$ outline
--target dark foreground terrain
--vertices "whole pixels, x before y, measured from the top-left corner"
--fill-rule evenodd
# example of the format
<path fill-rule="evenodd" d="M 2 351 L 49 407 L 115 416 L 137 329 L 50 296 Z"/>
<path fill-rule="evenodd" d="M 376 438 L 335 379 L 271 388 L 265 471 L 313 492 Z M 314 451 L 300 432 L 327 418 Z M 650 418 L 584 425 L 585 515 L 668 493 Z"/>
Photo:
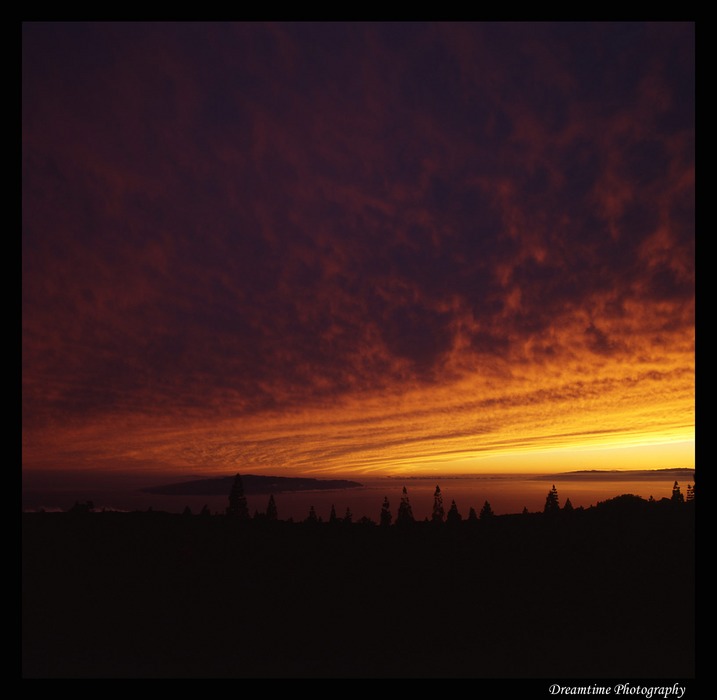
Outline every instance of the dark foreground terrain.
<path fill-rule="evenodd" d="M 266 677 L 666 678 L 694 678 L 694 510 L 690 507 L 652 507 L 590 509 L 550 518 L 539 513 L 448 525 L 389 526 L 240 521 L 223 516 L 185 516 L 157 513 L 23 514 L 22 661 L 24 678 L 155 677 Z"/>

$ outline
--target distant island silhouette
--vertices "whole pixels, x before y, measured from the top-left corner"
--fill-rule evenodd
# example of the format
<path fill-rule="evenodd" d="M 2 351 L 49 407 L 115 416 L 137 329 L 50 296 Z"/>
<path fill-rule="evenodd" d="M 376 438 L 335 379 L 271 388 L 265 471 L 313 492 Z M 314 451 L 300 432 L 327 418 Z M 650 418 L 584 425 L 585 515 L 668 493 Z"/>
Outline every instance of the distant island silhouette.
<path fill-rule="evenodd" d="M 322 479 L 302 477 L 288 477 L 242 474 L 244 493 L 251 495 L 258 495 L 276 493 L 321 490 L 329 490 L 359 488 L 364 485 L 355 481 L 340 479 Z M 142 492 L 160 495 L 205 496 L 222 496 L 228 494 L 235 477 L 231 476 L 194 480 L 143 488 Z"/>
<path fill-rule="evenodd" d="M 618 469 L 595 469 L 577 470 L 537 476 L 533 478 L 540 480 L 561 480 L 574 478 L 587 477 L 595 479 L 603 476 L 612 480 L 629 479 L 633 479 L 637 480 L 645 478 L 665 477 L 667 479 L 671 479 L 686 480 L 690 479 L 694 480 L 695 468 L 665 468 L 661 469 L 620 470 Z"/>
<path fill-rule="evenodd" d="M 538 480 L 552 480 L 583 476 L 588 476 L 596 478 L 603 476 L 614 480 L 615 476 L 635 479 L 661 477 L 686 480 L 694 478 L 695 468 L 671 468 L 656 469 L 589 469 L 531 475 L 523 473 L 490 474 L 480 473 L 450 474 L 390 475 L 385 476 L 386 480 L 405 481 L 412 481 L 435 480 L 443 481 L 456 480 L 497 480 L 512 479 L 517 477 Z"/>

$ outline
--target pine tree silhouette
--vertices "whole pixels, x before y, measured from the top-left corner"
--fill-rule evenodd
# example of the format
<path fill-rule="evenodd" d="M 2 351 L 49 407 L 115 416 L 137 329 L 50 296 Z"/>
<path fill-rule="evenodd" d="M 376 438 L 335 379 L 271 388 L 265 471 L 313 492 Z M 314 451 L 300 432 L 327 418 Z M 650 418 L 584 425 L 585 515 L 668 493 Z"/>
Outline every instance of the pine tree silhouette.
<path fill-rule="evenodd" d="M 329 518 L 329 522 L 330 524 L 334 524 L 338 523 L 338 520 L 334 504 L 332 504 Z"/>
<path fill-rule="evenodd" d="M 319 522 L 313 504 L 311 507 L 310 505 L 310 510 L 305 522 L 314 524 Z"/>
<path fill-rule="evenodd" d="M 235 477 L 229 497 L 229 505 L 226 511 L 226 515 L 243 520 L 248 520 L 250 516 L 241 477 L 238 472 Z"/>
<path fill-rule="evenodd" d="M 443 523 L 445 515 L 442 496 L 439 486 L 437 484 L 434 494 L 434 501 L 431 519 L 432 523 L 439 524 Z"/>
<path fill-rule="evenodd" d="M 410 503 L 406 487 L 404 485 L 401 500 L 399 506 L 396 523 L 402 525 L 415 523 L 415 520 Z"/>
<path fill-rule="evenodd" d="M 558 492 L 554 484 L 546 497 L 546 502 L 544 508 L 544 513 L 552 514 L 560 511 Z"/>
<path fill-rule="evenodd" d="M 278 521 L 278 513 L 277 508 L 273 494 L 271 494 L 268 503 L 267 507 L 266 516 L 267 520 L 274 521 Z"/>
<path fill-rule="evenodd" d="M 446 522 L 450 524 L 454 524 L 458 523 L 462 521 L 462 517 L 459 512 L 456 503 L 453 499 L 446 518 Z"/>
<path fill-rule="evenodd" d="M 689 483 L 687 487 L 686 502 L 694 502 L 694 487 L 690 484 Z"/>
<path fill-rule="evenodd" d="M 478 520 L 478 517 L 476 511 L 474 507 L 470 507 L 469 510 L 468 521 L 469 521 L 473 522 Z"/>
<path fill-rule="evenodd" d="M 481 510 L 479 517 L 480 520 L 486 520 L 494 517 L 494 513 L 488 501 L 486 500 Z"/>
<path fill-rule="evenodd" d="M 677 481 L 675 481 L 673 486 L 671 499 L 672 503 L 678 505 L 684 503 L 684 497 L 681 492 L 679 485 Z"/>
<path fill-rule="evenodd" d="M 568 498 L 565 503 L 563 508 L 563 512 L 565 512 L 569 513 L 574 511 L 574 509 L 571 502 L 569 498 Z"/>
<path fill-rule="evenodd" d="M 343 523 L 348 525 L 352 523 L 353 521 L 353 515 L 349 507 L 347 507 L 346 510 L 345 514 L 343 518 Z"/>
<path fill-rule="evenodd" d="M 384 499 L 380 515 L 380 525 L 384 527 L 390 526 L 392 521 L 392 514 L 391 514 L 389 501 L 387 495 Z"/>

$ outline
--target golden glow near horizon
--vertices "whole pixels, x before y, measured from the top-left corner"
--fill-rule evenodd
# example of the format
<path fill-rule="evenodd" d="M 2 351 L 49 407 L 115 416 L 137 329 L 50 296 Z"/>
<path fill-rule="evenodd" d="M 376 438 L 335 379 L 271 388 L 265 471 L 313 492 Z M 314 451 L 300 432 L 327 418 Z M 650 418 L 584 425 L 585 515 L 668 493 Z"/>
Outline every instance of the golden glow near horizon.
<path fill-rule="evenodd" d="M 243 472 L 326 476 L 337 475 L 464 474 L 486 472 L 546 473 L 579 469 L 636 469 L 694 467 L 694 395 L 692 371 L 678 368 L 618 373 L 615 366 L 605 365 L 593 371 L 593 377 L 556 369 L 523 377 L 479 379 L 469 376 L 452 384 L 416 387 L 409 391 L 354 395 L 328 405 L 209 421 L 175 417 L 117 416 L 53 431 L 24 442 L 24 464 L 39 467 L 143 469 L 213 473 Z"/>

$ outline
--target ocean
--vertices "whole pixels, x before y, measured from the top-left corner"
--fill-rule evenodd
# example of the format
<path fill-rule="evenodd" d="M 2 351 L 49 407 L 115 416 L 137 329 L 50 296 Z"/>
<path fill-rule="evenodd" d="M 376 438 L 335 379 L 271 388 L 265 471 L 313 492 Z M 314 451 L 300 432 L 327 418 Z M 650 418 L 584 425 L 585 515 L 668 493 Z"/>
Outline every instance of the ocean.
<path fill-rule="evenodd" d="M 546 475 L 510 474 L 485 474 L 470 476 L 394 477 L 355 479 L 362 484 L 360 488 L 274 493 L 279 519 L 299 521 L 306 518 L 312 505 L 318 517 L 328 520 L 333 505 L 339 519 L 349 510 L 354 522 L 363 517 L 378 521 L 384 498 L 388 498 L 394 518 L 405 486 L 416 519 L 430 518 L 436 486 L 440 486 L 445 512 L 454 500 L 463 518 L 467 518 L 471 507 L 479 513 L 486 500 L 496 515 L 522 512 L 525 507 L 530 512 L 542 511 L 549 491 L 554 484 L 558 492 L 561 508 L 569 498 L 573 507 L 589 507 L 597 503 L 627 493 L 658 500 L 671 497 L 674 482 L 678 481 L 684 496 L 689 483 L 694 485 L 694 470 L 672 470 L 604 472 L 577 472 Z M 76 502 L 92 501 L 96 510 L 143 511 L 150 509 L 178 513 L 188 506 L 193 513 L 199 513 L 206 504 L 211 513 L 223 513 L 228 505 L 228 496 L 168 496 L 143 492 L 142 488 L 206 477 L 199 475 L 175 477 L 134 474 L 23 472 L 22 511 L 67 510 Z M 269 496 L 248 494 L 247 498 L 250 514 L 265 512 Z"/>

